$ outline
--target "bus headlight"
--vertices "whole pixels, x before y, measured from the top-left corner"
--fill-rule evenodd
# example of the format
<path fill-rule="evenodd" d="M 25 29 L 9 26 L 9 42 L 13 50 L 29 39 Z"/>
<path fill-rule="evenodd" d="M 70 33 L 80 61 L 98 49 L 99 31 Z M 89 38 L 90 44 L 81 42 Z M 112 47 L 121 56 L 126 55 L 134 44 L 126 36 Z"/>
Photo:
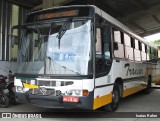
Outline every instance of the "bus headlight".
<path fill-rule="evenodd" d="M 23 92 L 23 87 L 19 86 L 17 86 L 17 91 L 19 92 Z"/>
<path fill-rule="evenodd" d="M 19 92 L 24 93 L 30 90 L 28 89 L 30 88 L 25 88 L 21 86 L 16 86 L 15 89 L 16 87 L 16 92 Z"/>
<path fill-rule="evenodd" d="M 69 90 L 65 92 L 66 95 L 75 96 L 81 96 L 82 95 L 82 91 L 77 89 L 78 90 Z"/>

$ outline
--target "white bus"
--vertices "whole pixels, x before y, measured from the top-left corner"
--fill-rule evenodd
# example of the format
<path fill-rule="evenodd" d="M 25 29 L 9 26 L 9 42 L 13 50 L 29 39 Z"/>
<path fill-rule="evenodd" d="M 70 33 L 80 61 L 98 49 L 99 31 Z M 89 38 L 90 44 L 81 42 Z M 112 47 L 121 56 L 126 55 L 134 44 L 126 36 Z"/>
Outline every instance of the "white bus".
<path fill-rule="evenodd" d="M 133 33 L 130 29 L 97 7 L 88 5 L 84 6 L 77 6 L 57 7 L 38 11 L 28 14 L 27 20 L 25 25 L 17 27 L 13 27 L 13 29 L 20 29 L 21 37 L 19 45 L 18 62 L 19 67 L 15 76 L 16 96 L 20 102 L 24 102 L 43 107 L 56 108 L 75 108 L 95 110 L 101 107 L 105 110 L 116 111 L 118 107 L 120 99 L 142 90 L 149 94 L 152 80 L 159 80 L 160 75 L 156 72 L 157 64 L 157 49 L 148 43 L 142 38 Z"/>

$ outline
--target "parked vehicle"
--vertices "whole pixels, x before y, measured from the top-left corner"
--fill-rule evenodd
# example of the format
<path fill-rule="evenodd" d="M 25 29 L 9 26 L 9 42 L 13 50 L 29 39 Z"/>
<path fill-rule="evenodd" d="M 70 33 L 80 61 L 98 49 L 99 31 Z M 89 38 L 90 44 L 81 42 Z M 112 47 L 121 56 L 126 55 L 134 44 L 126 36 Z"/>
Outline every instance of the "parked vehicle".
<path fill-rule="evenodd" d="M 14 80 L 13 82 L 14 77 L 15 76 L 13 76 L 11 71 L 9 71 L 9 75 L 7 76 L 0 75 L 0 107 L 1 107 L 5 108 L 9 106 L 10 103 L 15 104 L 16 104 L 15 95 L 14 90 L 13 92 L 14 84 Z"/>
<path fill-rule="evenodd" d="M 6 85 L 7 85 L 5 80 L 7 79 L 2 75 L 0 75 L 0 107 L 4 107 L 4 108 L 9 106 L 9 98 L 5 93 L 7 89 L 6 90 Z"/>

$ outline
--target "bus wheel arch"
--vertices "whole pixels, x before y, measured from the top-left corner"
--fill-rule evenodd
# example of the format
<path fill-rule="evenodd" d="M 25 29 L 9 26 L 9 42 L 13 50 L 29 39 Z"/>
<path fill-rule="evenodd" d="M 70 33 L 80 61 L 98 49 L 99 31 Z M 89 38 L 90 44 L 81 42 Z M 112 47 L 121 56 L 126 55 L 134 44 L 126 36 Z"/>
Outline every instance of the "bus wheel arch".
<path fill-rule="evenodd" d="M 119 90 L 120 94 L 120 98 L 124 97 L 123 96 L 123 82 L 122 78 L 117 78 L 115 81 L 114 85 L 118 85 Z"/>
<path fill-rule="evenodd" d="M 151 87 L 152 77 L 153 76 L 149 75 L 147 81 L 147 88 L 143 91 L 145 94 L 149 94 L 151 91 Z"/>
<path fill-rule="evenodd" d="M 112 112 L 117 110 L 119 105 L 120 99 L 123 95 L 123 83 L 121 78 L 117 78 L 115 81 L 112 92 L 112 102 L 111 103 L 104 106 L 103 105 L 103 110 L 107 111 L 111 111 Z"/>

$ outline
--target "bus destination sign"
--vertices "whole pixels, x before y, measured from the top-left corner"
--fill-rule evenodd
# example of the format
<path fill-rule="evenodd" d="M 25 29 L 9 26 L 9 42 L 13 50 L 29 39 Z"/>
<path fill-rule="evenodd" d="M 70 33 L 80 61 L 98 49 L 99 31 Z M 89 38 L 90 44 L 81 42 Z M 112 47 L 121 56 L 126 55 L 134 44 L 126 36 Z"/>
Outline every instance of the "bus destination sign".
<path fill-rule="evenodd" d="M 73 7 L 69 8 L 65 8 L 53 9 L 49 9 L 44 11 L 40 11 L 31 13 L 27 16 L 27 20 L 26 23 L 31 23 L 35 21 L 43 21 L 55 19 L 61 18 L 76 17 L 87 17 L 92 16 L 94 15 L 94 12 L 92 12 L 93 14 L 90 14 L 90 12 L 91 8 L 87 7 Z"/>
<path fill-rule="evenodd" d="M 71 17 L 78 16 L 79 10 L 71 10 L 69 11 L 64 11 L 52 13 L 45 13 L 38 15 L 37 14 L 36 20 L 39 20 L 37 21 L 42 20 L 51 19 L 65 17 Z"/>

